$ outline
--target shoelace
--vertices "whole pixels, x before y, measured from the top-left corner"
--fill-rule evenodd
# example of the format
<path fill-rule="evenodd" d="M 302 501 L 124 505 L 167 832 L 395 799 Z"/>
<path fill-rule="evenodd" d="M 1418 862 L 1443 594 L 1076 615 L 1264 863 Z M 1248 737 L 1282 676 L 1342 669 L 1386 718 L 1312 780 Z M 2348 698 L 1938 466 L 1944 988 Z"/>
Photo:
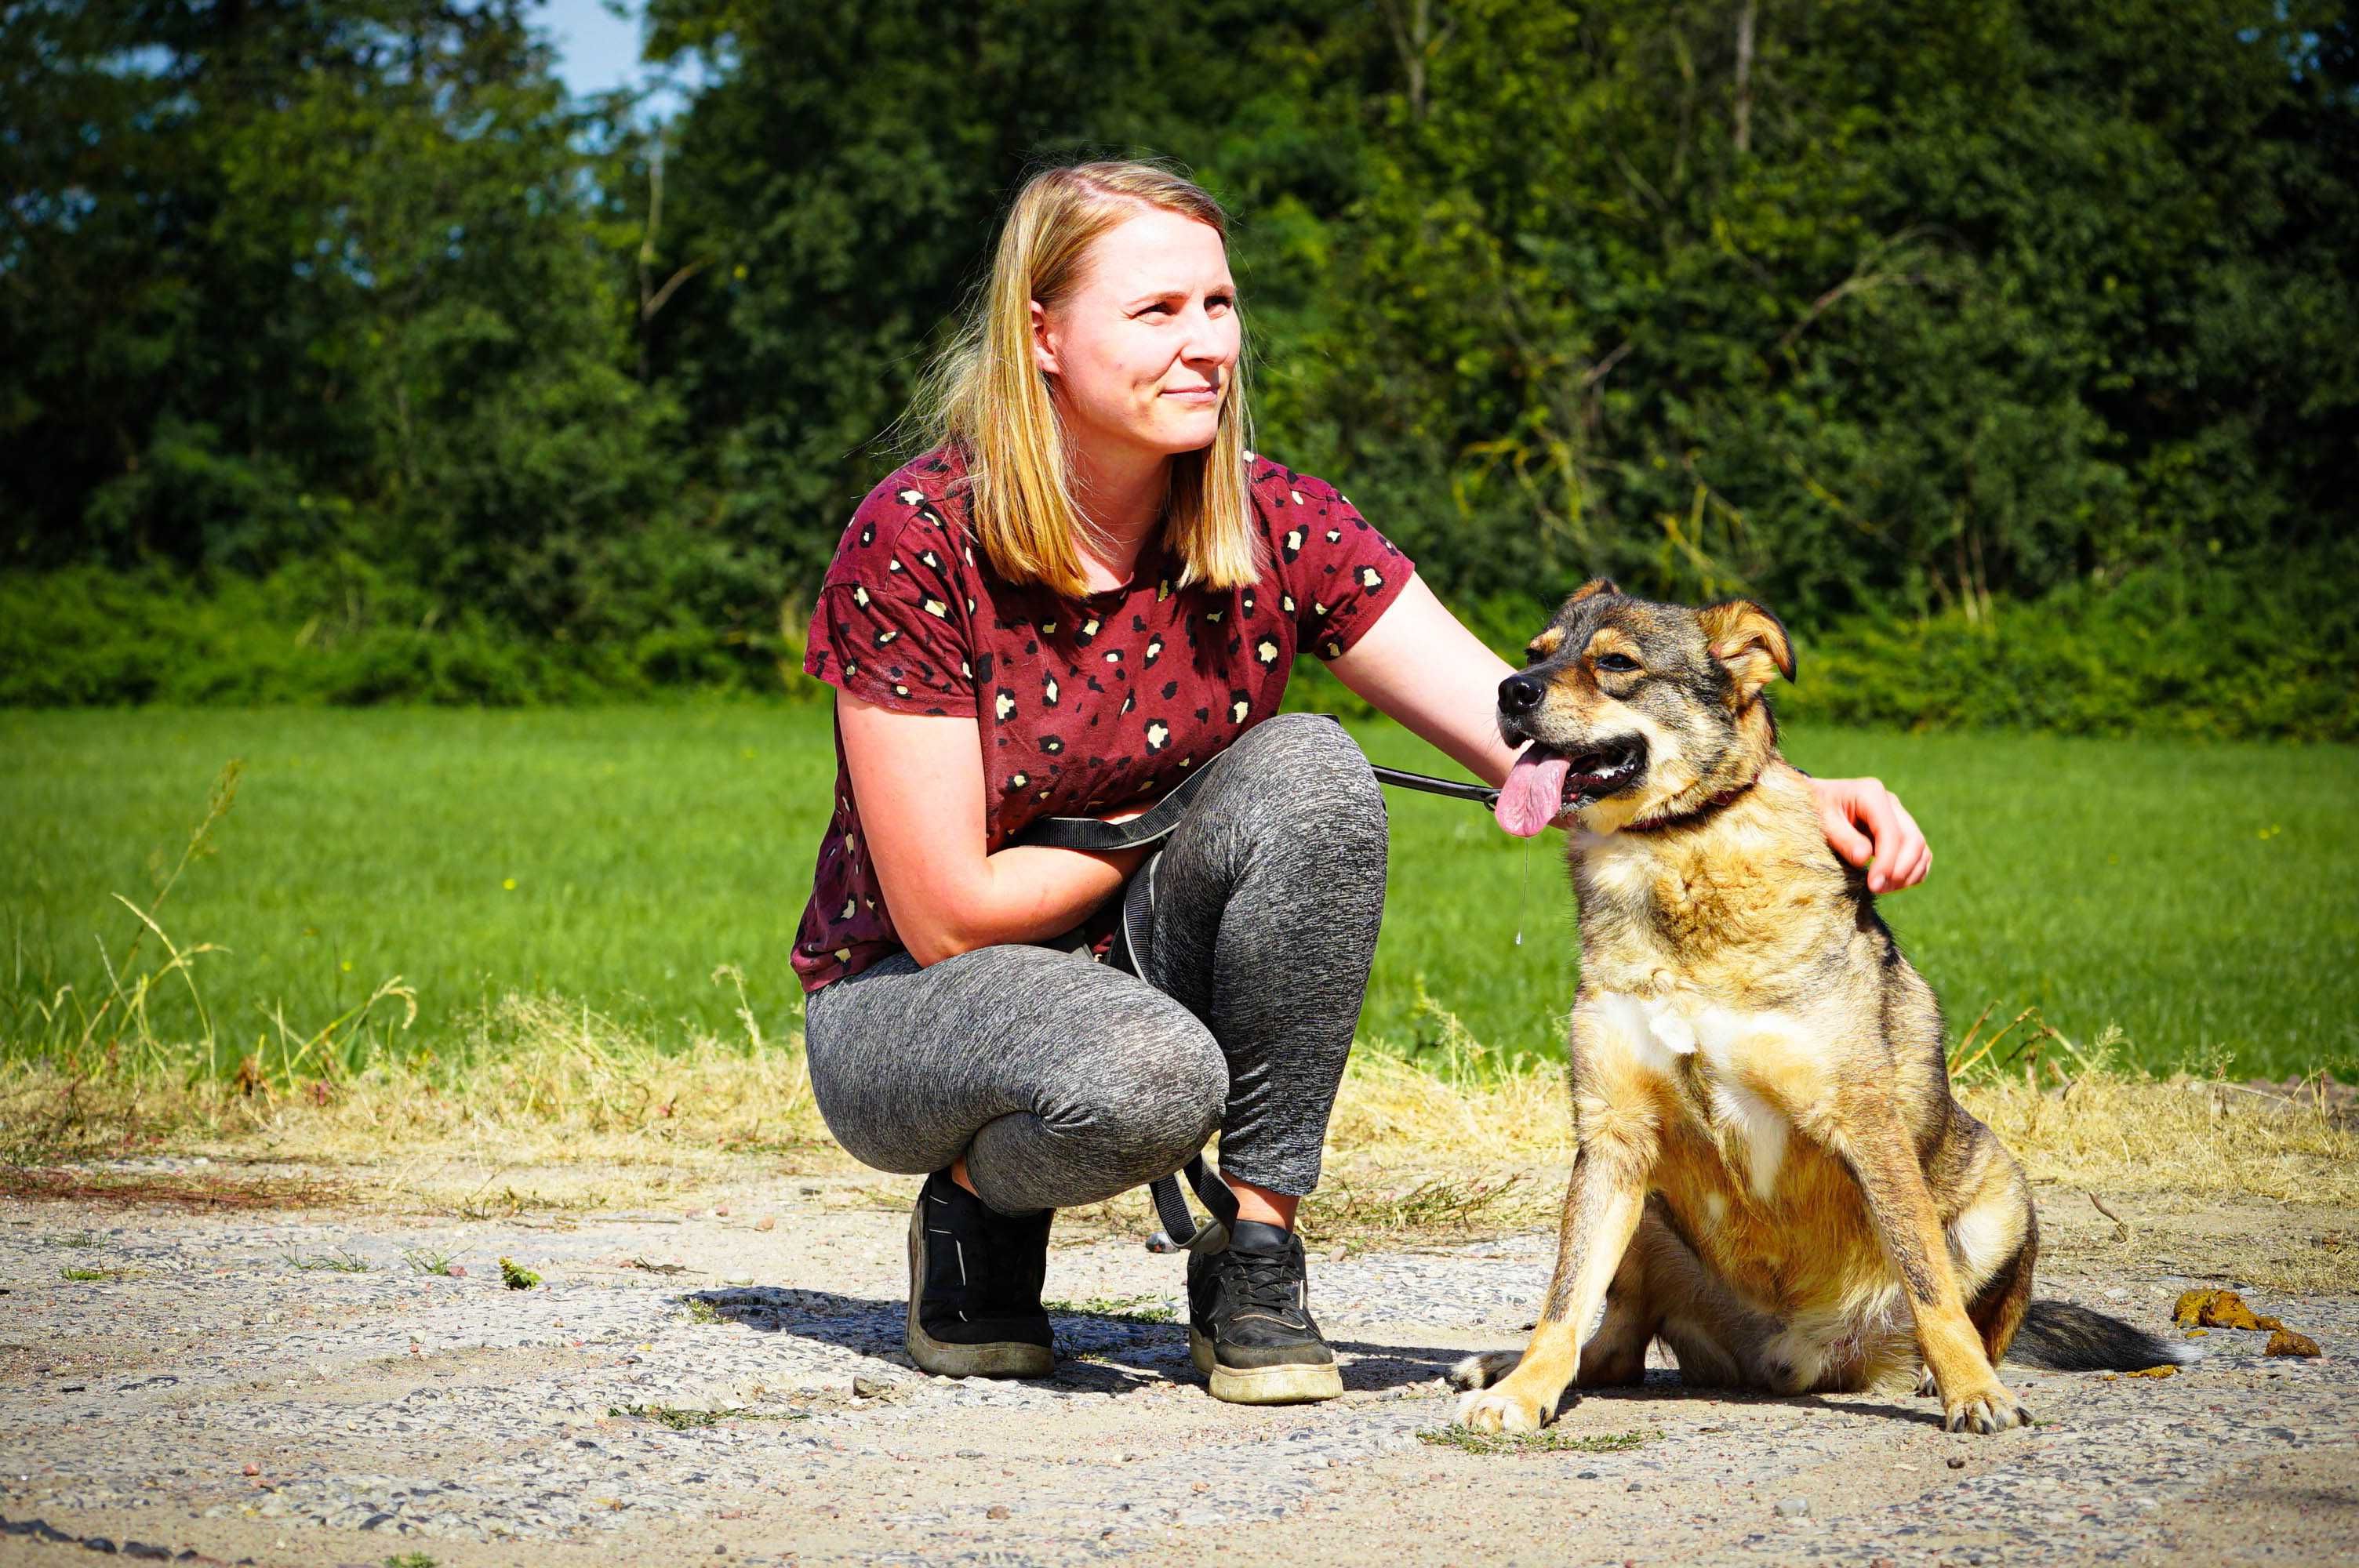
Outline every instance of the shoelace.
<path fill-rule="evenodd" d="M 1225 1254 L 1227 1262 L 1223 1271 L 1237 1283 L 1238 1304 L 1268 1312 L 1297 1315 L 1301 1306 L 1300 1279 L 1289 1255 L 1242 1254 L 1232 1249 Z"/>

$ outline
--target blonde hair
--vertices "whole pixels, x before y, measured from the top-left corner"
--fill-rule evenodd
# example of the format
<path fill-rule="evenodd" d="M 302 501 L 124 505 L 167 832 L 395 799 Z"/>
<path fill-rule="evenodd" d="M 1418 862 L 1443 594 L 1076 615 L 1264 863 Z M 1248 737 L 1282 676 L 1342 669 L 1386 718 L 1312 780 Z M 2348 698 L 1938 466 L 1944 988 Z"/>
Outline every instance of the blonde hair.
<path fill-rule="evenodd" d="M 1226 242 L 1226 215 L 1207 191 L 1180 174 L 1143 161 L 1100 161 L 1045 169 L 1031 176 L 1018 191 L 1001 231 L 991 273 L 958 336 L 934 365 L 919 409 L 930 439 L 963 448 L 974 529 L 995 571 L 1012 583 L 1036 582 L 1073 599 L 1089 591 L 1075 540 L 1089 524 L 1076 495 L 1060 423 L 1033 357 L 1031 304 L 1052 308 L 1079 284 L 1093 243 L 1143 204 L 1207 223 Z M 1165 527 L 1167 543 L 1181 564 L 1178 586 L 1244 587 L 1258 579 L 1263 557 L 1251 505 L 1245 459 L 1251 438 L 1242 351 L 1221 405 L 1214 438 L 1208 448 L 1173 457 Z"/>

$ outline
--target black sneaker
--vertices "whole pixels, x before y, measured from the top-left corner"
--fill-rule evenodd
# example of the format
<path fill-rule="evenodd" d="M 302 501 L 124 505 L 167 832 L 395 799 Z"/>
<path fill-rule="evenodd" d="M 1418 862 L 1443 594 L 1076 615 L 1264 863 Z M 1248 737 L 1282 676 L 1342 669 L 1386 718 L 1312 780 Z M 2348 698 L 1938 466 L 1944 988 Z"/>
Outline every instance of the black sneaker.
<path fill-rule="evenodd" d="M 1208 1377 L 1212 1396 L 1226 1401 L 1253 1404 L 1304 1402 L 1337 1398 L 1342 1392 L 1339 1368 L 1308 1309 L 1304 1246 L 1292 1232 L 1262 1222 L 1240 1221 L 1232 1225 L 1227 1246 L 1218 1250 L 1191 1252 L 1188 1267 L 1190 1355 L 1197 1368 Z"/>
<path fill-rule="evenodd" d="M 937 1375 L 1016 1378 L 1046 1376 L 1053 1370 L 1052 1335 L 1041 1297 L 1052 1209 L 1020 1218 L 999 1215 L 941 1171 L 929 1176 L 913 1208 L 909 1232 L 910 1295 L 907 1324 L 906 1347 L 918 1368 Z"/>

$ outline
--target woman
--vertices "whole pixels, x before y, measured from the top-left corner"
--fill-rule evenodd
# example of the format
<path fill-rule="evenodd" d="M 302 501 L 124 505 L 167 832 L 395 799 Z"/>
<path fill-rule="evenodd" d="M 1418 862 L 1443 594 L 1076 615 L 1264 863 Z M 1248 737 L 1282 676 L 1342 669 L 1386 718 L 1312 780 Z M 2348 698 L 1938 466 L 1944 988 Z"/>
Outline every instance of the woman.
<path fill-rule="evenodd" d="M 1147 164 L 1095 162 L 1033 177 L 1012 206 L 977 317 L 939 378 L 939 446 L 877 485 L 853 518 L 820 594 L 805 668 L 837 687 L 838 788 L 793 960 L 808 991 L 808 1055 L 819 1108 L 847 1150 L 881 1169 L 928 1175 L 912 1214 L 908 1346 L 919 1368 L 951 1375 L 1043 1375 L 1053 1360 L 1041 1290 L 1052 1210 L 1097 1201 L 1176 1169 L 1218 1131 L 1221 1176 L 1237 1202 L 1224 1247 L 1189 1255 L 1190 1349 L 1216 1397 L 1255 1403 L 1333 1397 L 1342 1385 L 1312 1316 L 1294 1211 L 1317 1181 L 1324 1131 L 1361 1005 L 1382 908 L 1386 846 L 1385 807 L 1365 760 L 1336 724 L 1277 711 L 1297 649 L 1315 651 L 1352 689 L 1495 785 L 1514 762 L 1495 724 L 1496 685 L 1512 671 L 1449 614 L 1395 549 L 1330 486 L 1249 451 L 1241 331 L 1220 209 L 1193 183 Z M 1220 757 L 1159 851 L 1144 980 L 1056 941 L 1109 909 L 1148 850 L 1095 853 L 1011 842 L 1042 816 L 1129 816 Z M 1819 784 L 1830 839 L 1883 891 L 1919 881 L 1930 858 L 1907 813 L 1873 780 Z"/>

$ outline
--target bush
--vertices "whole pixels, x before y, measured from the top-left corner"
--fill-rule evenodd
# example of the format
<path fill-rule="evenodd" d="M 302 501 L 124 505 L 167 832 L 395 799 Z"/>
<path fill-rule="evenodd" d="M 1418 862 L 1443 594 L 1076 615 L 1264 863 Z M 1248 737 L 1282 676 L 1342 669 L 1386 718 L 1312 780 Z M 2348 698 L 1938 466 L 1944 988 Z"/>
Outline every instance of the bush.
<path fill-rule="evenodd" d="M 2359 546 L 2346 545 L 2187 569 L 2173 565 L 2145 568 L 2109 587 L 2079 582 L 2027 603 L 1995 600 L 1970 619 L 1962 610 L 1911 622 L 1851 616 L 1801 646 L 1798 684 L 1778 704 L 1788 718 L 1918 729 L 2012 728 L 2087 735 L 2321 741 L 2359 741 L 2359 690 L 2349 676 L 2359 644 L 2359 610 L 2349 591 L 2359 579 Z"/>
<path fill-rule="evenodd" d="M 0 576 L 0 705 L 20 707 L 409 703 L 506 706 L 628 699 L 675 691 L 776 691 L 794 654 L 775 628 L 761 632 L 702 607 L 712 593 L 669 595 L 664 574 L 619 580 L 589 630 L 559 638 L 526 636 L 474 608 L 445 613 L 438 597 L 344 554 L 255 577 L 155 569 L 125 575 L 92 567 Z M 648 561 L 669 553 L 683 574 L 699 568 L 687 541 L 648 541 Z"/>

